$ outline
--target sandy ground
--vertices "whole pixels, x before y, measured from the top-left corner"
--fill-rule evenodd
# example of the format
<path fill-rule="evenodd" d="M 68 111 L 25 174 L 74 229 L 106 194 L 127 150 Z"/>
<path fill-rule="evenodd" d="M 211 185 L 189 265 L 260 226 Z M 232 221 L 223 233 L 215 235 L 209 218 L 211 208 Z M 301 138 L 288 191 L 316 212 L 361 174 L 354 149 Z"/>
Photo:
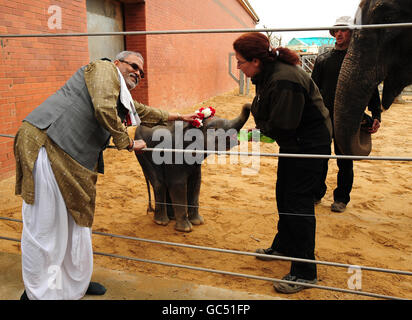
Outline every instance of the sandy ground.
<path fill-rule="evenodd" d="M 205 160 L 202 170 L 202 184 L 200 198 L 200 212 L 205 220 L 205 225 L 195 226 L 191 233 L 175 232 L 173 220 L 168 226 L 160 226 L 153 223 L 152 215 L 146 212 L 148 198 L 145 181 L 140 167 L 134 155 L 127 152 L 110 149 L 105 152 L 106 174 L 99 176 L 97 205 L 93 230 L 113 234 L 217 248 L 252 252 L 256 249 L 269 247 L 276 232 L 275 179 L 277 159 L 266 157 L 246 163 L 247 159 L 238 159 L 239 164 L 231 164 L 228 157 L 223 157 L 222 163 Z M 334 213 L 330 211 L 333 189 L 336 184 L 336 160 L 330 160 L 330 169 L 327 180 L 328 190 L 326 196 L 316 208 L 317 221 L 316 252 L 317 260 L 348 264 L 400 270 L 412 271 L 412 184 L 411 162 L 383 161 L 355 161 L 355 184 L 351 195 L 352 199 L 344 213 Z M 290 263 L 286 261 L 260 261 L 251 256 L 216 252 L 93 235 L 94 250 L 132 257 L 273 278 L 280 278 L 288 273 Z M 189 281 L 197 284 L 267 295 L 280 296 L 274 290 L 271 282 L 121 259 L 95 255 L 95 265 L 132 274 L 147 274 L 153 277 Z M 408 138 L 412 120 L 412 105 L 410 97 L 404 97 L 408 104 L 395 104 L 382 116 L 383 122 L 380 131 L 373 136 L 373 156 L 412 157 L 412 139 Z M 412 299 L 412 280 L 410 276 L 372 271 L 363 271 L 361 277 L 361 289 L 366 292 Z M 0 216 L 21 219 L 21 198 L 14 196 L 14 177 L 0 181 Z M 228 93 L 211 99 L 201 104 L 216 107 L 218 117 L 234 118 L 240 110 L 241 104 L 252 101 L 252 96 L 240 96 L 234 93 Z M 352 275 L 347 268 L 318 265 L 319 285 L 347 289 Z M 370 297 L 320 289 L 309 289 L 296 294 L 282 297 L 293 299 L 375 299 Z M 21 223 L 0 221 L 0 235 L 15 238 L 20 238 Z M 19 243 L 0 240 L 0 252 L 20 252 Z M 279 152 L 276 144 L 259 144 L 260 152 L 274 153 Z M 254 123 L 251 117 L 244 128 L 254 128 Z M 195 106 L 179 112 L 192 112 L 199 106 Z M 253 148 L 250 142 L 248 151 L 257 151 Z M 247 168 L 252 175 L 244 174 Z"/>

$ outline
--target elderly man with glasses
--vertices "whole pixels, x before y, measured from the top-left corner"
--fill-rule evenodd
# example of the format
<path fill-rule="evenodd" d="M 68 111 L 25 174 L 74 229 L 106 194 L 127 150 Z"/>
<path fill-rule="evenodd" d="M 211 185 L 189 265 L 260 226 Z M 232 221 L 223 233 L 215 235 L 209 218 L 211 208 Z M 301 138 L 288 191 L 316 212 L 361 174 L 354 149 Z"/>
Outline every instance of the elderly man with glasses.
<path fill-rule="evenodd" d="M 16 194 L 23 197 L 22 211 L 23 227 L 21 243 L 22 257 L 22 273 L 25 290 L 21 299 L 80 299 L 86 294 L 103 295 L 106 290 L 101 284 L 90 282 L 93 269 L 93 255 L 91 239 L 91 227 L 94 219 L 97 175 L 104 172 L 103 153 L 111 137 L 118 150 L 141 152 L 146 146 L 144 140 L 132 140 L 128 134 L 127 125 L 141 125 L 152 126 L 174 120 L 193 121 L 195 114 L 181 115 L 150 107 L 133 100 L 130 93 L 144 76 L 143 69 L 144 60 L 140 53 L 125 51 L 118 54 L 114 62 L 105 59 L 92 62 L 82 67 L 57 91 L 31 112 L 24 120 L 17 133 L 14 144 L 14 151 L 16 162 Z"/>

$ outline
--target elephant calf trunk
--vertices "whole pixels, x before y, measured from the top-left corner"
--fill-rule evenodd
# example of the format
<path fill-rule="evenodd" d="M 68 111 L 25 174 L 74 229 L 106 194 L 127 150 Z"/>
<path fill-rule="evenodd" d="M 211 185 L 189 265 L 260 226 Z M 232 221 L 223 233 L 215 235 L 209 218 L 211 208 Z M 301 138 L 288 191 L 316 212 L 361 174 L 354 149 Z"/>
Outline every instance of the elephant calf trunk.
<path fill-rule="evenodd" d="M 227 122 L 225 126 L 225 130 L 232 129 L 232 128 L 238 131 L 241 129 L 248 119 L 250 115 L 251 109 L 251 104 L 249 103 L 242 105 L 242 110 L 239 116 L 236 118 L 232 120 L 227 120 Z"/>

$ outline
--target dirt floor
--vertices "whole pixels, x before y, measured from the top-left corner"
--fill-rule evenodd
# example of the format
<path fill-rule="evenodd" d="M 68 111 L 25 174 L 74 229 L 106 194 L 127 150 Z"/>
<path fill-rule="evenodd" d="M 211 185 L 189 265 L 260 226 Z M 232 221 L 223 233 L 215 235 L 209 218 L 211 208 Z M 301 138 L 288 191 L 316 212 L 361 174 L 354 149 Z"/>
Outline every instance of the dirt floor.
<path fill-rule="evenodd" d="M 99 177 L 97 191 L 97 205 L 93 230 L 107 233 L 179 243 L 249 252 L 270 246 L 275 233 L 278 219 L 275 202 L 275 178 L 277 159 L 270 157 L 255 158 L 249 164 L 247 158 L 238 159 L 238 164 L 230 163 L 229 156 L 213 163 L 208 159 L 203 163 L 200 202 L 200 214 L 204 217 L 205 225 L 195 226 L 191 233 L 175 232 L 173 220 L 168 226 L 160 226 L 153 223 L 152 215 L 146 212 L 148 198 L 145 181 L 140 167 L 134 155 L 127 152 L 108 149 L 105 153 L 105 174 Z M 412 169 L 411 162 L 387 161 L 355 161 L 355 181 L 351 195 L 352 199 L 344 213 L 334 213 L 330 211 L 333 190 L 336 184 L 336 160 L 330 160 L 326 196 L 316 208 L 317 221 L 316 260 L 347 264 L 399 270 L 412 271 Z M 289 272 L 290 263 L 286 261 L 260 261 L 251 256 L 216 252 L 93 235 L 93 244 L 96 251 L 152 260 L 273 278 L 280 278 Z M 267 295 L 280 296 L 274 290 L 271 282 L 121 259 L 95 255 L 95 265 L 132 274 L 147 274 L 154 277 L 189 281 L 197 284 Z M 383 122 L 378 133 L 373 136 L 372 156 L 412 157 L 412 139 L 408 138 L 412 121 L 412 105 L 410 97 L 405 96 L 406 104 L 395 104 L 382 115 Z M 369 271 L 362 271 L 361 284 L 362 291 L 385 295 L 412 299 L 412 276 Z M 234 118 L 240 110 L 242 104 L 252 100 L 252 95 L 240 96 L 233 92 L 212 98 L 200 105 L 216 107 L 218 117 Z M 0 216 L 21 219 L 21 198 L 14 196 L 14 177 L 0 181 Z M 353 275 L 347 268 L 318 265 L 319 285 L 347 289 Z M 282 297 L 290 299 L 375 299 L 370 297 L 319 289 L 309 289 L 296 294 Z M 0 221 L 0 235 L 15 238 L 20 238 L 21 223 Z M 10 252 L 19 253 L 19 243 L 0 240 L 0 252 Z M 260 152 L 271 153 L 279 152 L 276 144 L 259 143 Z M 259 151 L 256 144 L 249 143 L 249 151 Z M 254 123 L 251 117 L 244 128 L 254 128 Z M 199 106 L 195 106 L 179 112 L 192 112 Z"/>

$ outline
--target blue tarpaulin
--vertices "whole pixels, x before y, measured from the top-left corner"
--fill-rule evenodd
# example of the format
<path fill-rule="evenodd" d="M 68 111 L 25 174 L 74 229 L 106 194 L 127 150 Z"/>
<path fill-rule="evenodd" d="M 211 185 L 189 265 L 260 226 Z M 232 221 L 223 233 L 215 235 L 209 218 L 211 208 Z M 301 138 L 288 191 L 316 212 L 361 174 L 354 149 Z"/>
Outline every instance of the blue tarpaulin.
<path fill-rule="evenodd" d="M 306 38 L 295 38 L 291 39 L 288 43 L 288 46 L 301 45 L 305 45 L 310 46 L 314 45 L 318 46 L 327 45 L 333 45 L 335 41 L 335 39 L 331 37 L 308 37 Z"/>

